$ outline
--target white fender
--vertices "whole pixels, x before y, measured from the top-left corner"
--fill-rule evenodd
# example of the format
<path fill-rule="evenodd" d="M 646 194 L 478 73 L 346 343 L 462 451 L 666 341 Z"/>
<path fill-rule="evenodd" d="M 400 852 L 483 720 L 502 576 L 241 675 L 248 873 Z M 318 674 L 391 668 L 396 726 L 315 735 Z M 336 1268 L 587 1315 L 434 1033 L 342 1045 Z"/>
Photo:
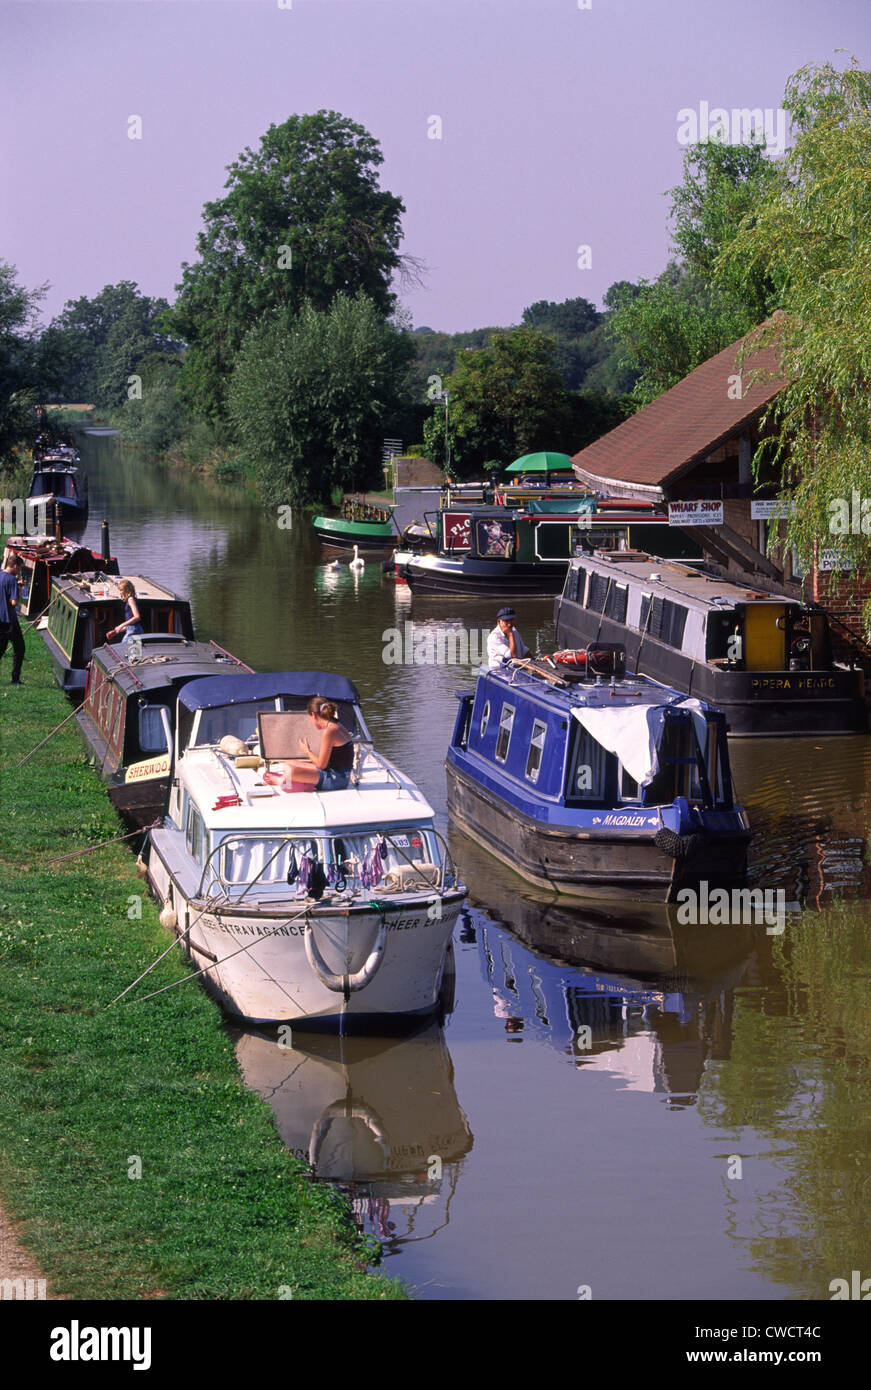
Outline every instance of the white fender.
<path fill-rule="evenodd" d="M 386 944 L 386 923 L 382 920 L 372 949 L 362 967 L 354 974 L 337 974 L 329 970 L 314 939 L 314 924 L 310 923 L 309 928 L 304 935 L 305 952 L 310 966 L 322 984 L 331 991 L 344 993 L 355 992 L 367 986 L 374 977 L 381 965 Z"/>

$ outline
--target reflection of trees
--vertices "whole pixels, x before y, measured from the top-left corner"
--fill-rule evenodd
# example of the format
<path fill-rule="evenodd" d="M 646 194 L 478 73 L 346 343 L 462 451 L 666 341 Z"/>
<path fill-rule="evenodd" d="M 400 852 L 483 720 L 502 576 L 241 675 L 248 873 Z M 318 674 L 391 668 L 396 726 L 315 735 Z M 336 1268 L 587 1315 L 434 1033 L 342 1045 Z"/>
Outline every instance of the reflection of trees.
<path fill-rule="evenodd" d="M 829 1282 L 859 1268 L 871 1275 L 871 1216 L 867 1210 L 871 1186 L 871 1018 L 867 946 L 868 906 L 862 903 L 839 904 L 817 917 L 805 916 L 781 938 L 772 938 L 770 962 L 763 968 L 764 990 L 741 990 L 736 998 L 731 1063 L 709 1070 L 698 1109 L 707 1121 L 727 1131 L 751 1127 L 770 1139 L 776 1161 L 789 1172 L 778 1187 L 761 1198 L 742 1225 L 750 1234 L 732 1237 L 744 1245 L 756 1269 L 767 1277 L 798 1288 L 810 1298 L 829 1298 Z M 741 1184 L 734 1180 L 729 1186 L 735 1220 L 740 1219 Z"/>

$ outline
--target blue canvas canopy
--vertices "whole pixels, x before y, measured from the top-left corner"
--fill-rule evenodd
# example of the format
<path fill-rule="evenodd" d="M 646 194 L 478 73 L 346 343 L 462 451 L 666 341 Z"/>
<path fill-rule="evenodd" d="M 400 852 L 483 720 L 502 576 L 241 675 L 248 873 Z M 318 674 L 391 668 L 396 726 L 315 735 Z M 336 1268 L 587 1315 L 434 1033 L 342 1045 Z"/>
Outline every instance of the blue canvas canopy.
<path fill-rule="evenodd" d="M 179 703 L 192 711 L 273 698 L 277 696 L 309 697 L 318 696 L 332 700 L 359 703 L 359 696 L 355 686 L 343 676 L 325 672 L 298 672 L 242 674 L 206 677 L 189 682 L 179 694 Z"/>

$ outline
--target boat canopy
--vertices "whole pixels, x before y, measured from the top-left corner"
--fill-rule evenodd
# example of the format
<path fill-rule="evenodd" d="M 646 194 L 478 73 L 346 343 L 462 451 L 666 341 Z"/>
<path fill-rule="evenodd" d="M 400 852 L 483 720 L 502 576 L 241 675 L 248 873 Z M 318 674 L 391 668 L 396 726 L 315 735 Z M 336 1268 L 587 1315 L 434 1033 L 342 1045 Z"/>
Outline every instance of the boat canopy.
<path fill-rule="evenodd" d="M 274 698 L 283 695 L 298 697 L 318 696 L 332 700 L 359 704 L 359 695 L 352 682 L 337 674 L 313 671 L 245 675 L 241 674 L 206 677 L 192 681 L 179 693 L 179 703 L 191 711 Z"/>
<path fill-rule="evenodd" d="M 658 752 L 668 711 L 686 711 L 692 716 L 700 746 L 704 750 L 707 731 L 707 723 L 703 706 L 698 699 L 688 698 L 681 701 L 658 705 L 640 704 L 618 707 L 575 706 L 572 711 L 574 716 L 594 739 L 608 752 L 616 754 L 624 767 L 641 788 L 649 785 L 658 770 Z"/>

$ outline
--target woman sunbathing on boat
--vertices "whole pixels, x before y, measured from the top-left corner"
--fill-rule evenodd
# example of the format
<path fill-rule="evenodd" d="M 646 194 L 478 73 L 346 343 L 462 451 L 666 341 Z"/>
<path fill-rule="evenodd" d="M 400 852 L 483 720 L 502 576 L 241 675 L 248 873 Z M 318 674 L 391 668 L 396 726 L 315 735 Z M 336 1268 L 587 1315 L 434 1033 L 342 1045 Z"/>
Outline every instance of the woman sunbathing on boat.
<path fill-rule="evenodd" d="M 285 791 L 323 791 L 342 790 L 348 788 L 354 757 L 353 737 L 338 720 L 337 705 L 315 696 L 308 702 L 307 713 L 322 736 L 318 754 L 313 752 L 307 739 L 301 738 L 299 743 L 307 758 L 282 762 L 283 773 L 264 772 L 263 781 L 274 785 L 280 784 Z"/>

